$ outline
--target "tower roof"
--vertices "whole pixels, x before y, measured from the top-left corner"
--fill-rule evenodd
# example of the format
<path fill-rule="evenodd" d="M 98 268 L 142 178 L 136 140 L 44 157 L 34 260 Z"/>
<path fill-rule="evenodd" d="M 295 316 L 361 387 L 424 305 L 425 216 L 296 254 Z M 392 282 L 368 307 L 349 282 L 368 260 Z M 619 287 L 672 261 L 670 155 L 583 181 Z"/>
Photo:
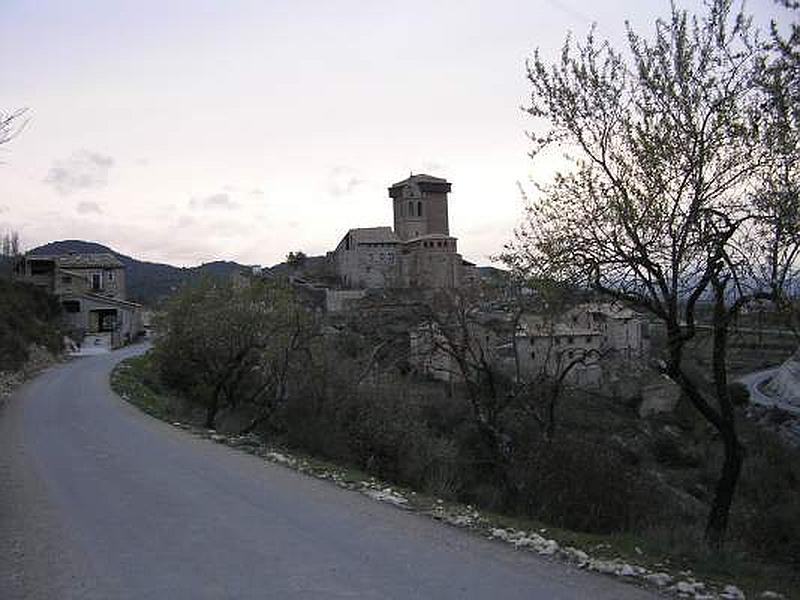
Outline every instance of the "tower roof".
<path fill-rule="evenodd" d="M 404 188 L 410 187 L 421 192 L 448 193 L 451 191 L 451 185 L 445 178 L 440 178 L 425 174 L 412 175 L 405 179 L 392 185 L 389 189 L 389 193 L 390 197 L 395 198 L 400 197 Z"/>

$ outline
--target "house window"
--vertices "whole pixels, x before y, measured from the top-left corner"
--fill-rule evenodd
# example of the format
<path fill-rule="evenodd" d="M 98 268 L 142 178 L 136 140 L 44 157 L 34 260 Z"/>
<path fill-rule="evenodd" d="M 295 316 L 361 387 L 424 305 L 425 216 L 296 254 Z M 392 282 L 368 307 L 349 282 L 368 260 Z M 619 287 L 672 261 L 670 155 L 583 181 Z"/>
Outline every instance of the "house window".
<path fill-rule="evenodd" d="M 418 216 L 422 216 L 422 203 L 420 200 L 417 204 L 417 210 Z"/>
<path fill-rule="evenodd" d="M 98 291 L 102 289 L 102 279 L 101 274 L 97 273 L 92 273 L 92 291 Z"/>
<path fill-rule="evenodd" d="M 408 212 L 409 216 L 414 216 L 413 202 L 409 200 L 408 205 Z"/>

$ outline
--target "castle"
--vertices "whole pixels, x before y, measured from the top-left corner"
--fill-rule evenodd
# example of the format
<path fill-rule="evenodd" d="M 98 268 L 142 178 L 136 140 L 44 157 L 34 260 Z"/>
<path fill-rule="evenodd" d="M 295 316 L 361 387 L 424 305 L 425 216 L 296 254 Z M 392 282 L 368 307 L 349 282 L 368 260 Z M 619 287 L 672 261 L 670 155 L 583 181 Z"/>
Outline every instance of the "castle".
<path fill-rule="evenodd" d="M 457 239 L 449 234 L 448 197 L 452 185 L 444 179 L 419 173 L 395 184 L 388 189 L 393 206 L 395 228 L 379 227 L 349 229 L 336 248 L 327 255 L 344 287 L 351 288 L 458 288 L 473 278 L 475 267 L 457 253 Z"/>

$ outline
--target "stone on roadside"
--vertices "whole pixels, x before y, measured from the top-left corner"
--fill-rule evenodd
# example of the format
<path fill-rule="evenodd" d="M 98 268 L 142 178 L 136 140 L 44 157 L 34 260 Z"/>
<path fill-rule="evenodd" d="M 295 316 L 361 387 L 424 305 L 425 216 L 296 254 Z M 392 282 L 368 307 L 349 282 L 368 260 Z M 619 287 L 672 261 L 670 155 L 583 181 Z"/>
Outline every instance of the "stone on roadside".
<path fill-rule="evenodd" d="M 723 600 L 745 600 L 745 594 L 737 586 L 733 585 L 727 585 L 723 590 L 720 596 Z"/>
<path fill-rule="evenodd" d="M 644 577 L 645 580 L 659 587 L 664 587 L 670 584 L 673 579 L 671 575 L 661 572 L 649 574 Z"/>

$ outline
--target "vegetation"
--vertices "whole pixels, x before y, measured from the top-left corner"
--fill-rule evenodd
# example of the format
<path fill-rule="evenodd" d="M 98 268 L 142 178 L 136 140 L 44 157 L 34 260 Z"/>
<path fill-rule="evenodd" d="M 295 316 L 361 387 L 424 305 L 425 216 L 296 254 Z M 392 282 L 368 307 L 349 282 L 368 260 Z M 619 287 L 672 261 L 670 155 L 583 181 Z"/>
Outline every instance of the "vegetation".
<path fill-rule="evenodd" d="M 787 75 L 759 41 L 746 16 L 732 12 L 730 0 L 714 0 L 703 17 L 693 17 L 674 7 L 668 20 L 658 20 L 652 40 L 630 31 L 627 58 L 589 33 L 585 43 L 574 48 L 568 39 L 559 63 L 548 67 L 537 54 L 527 70 L 532 89 L 531 115 L 545 126 L 532 136 L 535 154 L 555 144 L 569 151 L 571 167 L 555 177 L 529 206 L 526 218 L 503 257 L 518 275 L 585 286 L 647 312 L 666 329 L 665 372 L 679 385 L 694 407 L 718 433 L 725 455 L 707 522 L 705 539 L 716 549 L 723 543 L 744 455 L 727 380 L 730 327 L 743 308 L 765 300 L 779 306 L 787 304 L 787 287 L 797 276 L 800 236 L 797 188 L 797 120 L 773 82 Z M 703 387 L 692 375 L 684 352 L 697 332 L 698 302 L 712 304 L 713 357 L 711 389 Z M 768 76 L 765 64 L 781 75 Z"/>
<path fill-rule="evenodd" d="M 254 432 L 272 444 L 341 464 L 445 500 L 467 503 L 512 519 L 528 519 L 574 532 L 575 536 L 610 535 L 651 549 L 654 556 L 672 555 L 674 564 L 703 559 L 714 572 L 724 573 L 746 568 L 754 576 L 768 571 L 790 588 L 800 583 L 790 574 L 797 569 L 799 514 L 792 508 L 800 491 L 800 456 L 745 418 L 745 406 L 733 410 L 742 444 L 750 449 L 732 512 L 728 551 L 715 560 L 700 551 L 694 537 L 714 496 L 714 475 L 725 461 L 713 432 L 684 399 L 676 412 L 643 421 L 636 412 L 637 403 L 597 396 L 564 386 L 558 397 L 558 435 L 551 435 L 536 409 L 549 405 L 544 397 L 513 394 L 516 382 L 487 355 L 484 363 L 465 360 L 465 373 L 479 377 L 472 382 L 465 376 L 448 383 L 428 379 L 415 372 L 407 352 L 409 328 L 430 318 L 432 305 L 446 315 L 440 300 L 426 306 L 413 299 L 402 313 L 396 301 L 366 304 L 352 314 L 321 320 L 282 282 L 253 280 L 239 285 L 208 282 L 182 291 L 167 307 L 154 351 L 120 371 L 118 389 L 155 415 L 229 433 Z M 480 336 L 469 326 L 454 329 L 472 350 L 464 356 L 481 357 Z M 495 392 L 488 387 L 480 377 L 492 377 Z M 486 407 L 500 407 L 484 422 Z"/>
<path fill-rule="evenodd" d="M 587 290 L 641 309 L 660 325 L 662 369 L 683 389 L 677 411 L 644 419 L 637 416 L 638 399 L 623 400 L 576 390 L 565 384 L 570 369 L 590 356 L 557 357 L 555 370 L 524 376 L 519 369 L 502 368 L 491 335 L 515 337 L 524 307 L 522 297 L 513 298 L 506 280 L 499 290 L 511 319 L 500 327 L 485 322 L 486 292 L 405 298 L 388 293 L 342 317 L 321 317 L 285 282 L 241 278 L 238 283 L 206 281 L 183 289 L 166 305 L 153 354 L 132 361 L 124 374 L 125 391 L 144 397 L 145 408 L 165 418 L 187 420 L 221 431 L 257 433 L 274 444 L 288 446 L 445 499 L 469 503 L 512 519 L 533 520 L 575 532 L 575 537 L 602 535 L 635 540 L 653 554 L 668 553 L 673 562 L 700 561 L 716 572 L 742 572 L 783 582 L 785 590 L 799 589 L 800 455 L 748 416 L 747 390 L 729 380 L 732 329 L 751 305 L 779 310 L 791 304 L 790 283 L 795 280 L 800 244 L 796 182 L 796 105 L 785 102 L 776 90 L 786 88 L 798 35 L 761 43 L 744 16 L 732 13 L 728 0 L 715 0 L 701 19 L 675 9 L 650 41 L 630 31 L 629 59 L 589 36 L 584 46 L 566 46 L 560 63 L 550 68 L 536 56 L 528 72 L 533 91 L 532 114 L 550 127 L 534 141 L 542 147 L 560 143 L 573 156 L 572 168 L 541 189 L 506 256 L 516 283 L 537 290 L 538 312 L 557 311 L 564 291 Z M 430 379 L 411 358 L 409 349 L 447 356 L 452 377 L 447 383 Z M 289 264 L 311 260 L 292 252 Z"/>
<path fill-rule="evenodd" d="M 166 306 L 159 327 L 163 334 L 155 344 L 155 355 L 165 382 L 202 403 L 206 409 L 205 426 L 213 429 L 219 410 L 243 404 L 254 412 L 249 429 L 267 420 L 287 396 L 290 376 L 299 366 L 300 353 L 312 332 L 307 316 L 294 299 L 291 290 L 284 285 L 258 281 L 242 286 L 206 280 L 177 294 Z"/>
<path fill-rule="evenodd" d="M 4 307 L 0 313 L 0 371 L 9 371 L 19 369 L 28 359 L 30 346 L 35 343 L 55 353 L 61 352 L 62 334 L 60 319 L 61 313 L 60 306 L 55 298 L 34 286 L 0 279 L 0 306 Z"/>

